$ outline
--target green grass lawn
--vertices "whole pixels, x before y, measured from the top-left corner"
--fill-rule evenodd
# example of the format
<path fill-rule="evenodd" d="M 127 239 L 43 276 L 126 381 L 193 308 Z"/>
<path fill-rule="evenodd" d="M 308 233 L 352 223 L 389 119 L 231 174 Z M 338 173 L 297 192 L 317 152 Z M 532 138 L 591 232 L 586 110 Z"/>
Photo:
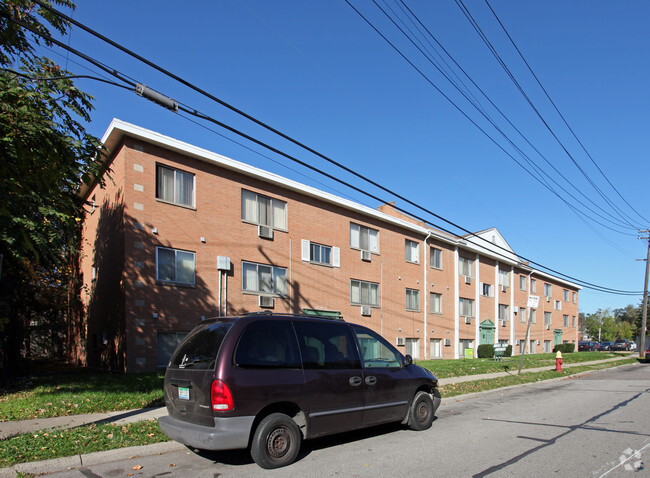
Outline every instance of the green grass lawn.
<path fill-rule="evenodd" d="M 42 418 L 90 413 L 136 409 L 163 405 L 163 372 L 148 374 L 119 374 L 103 372 L 92 372 L 84 370 L 68 370 L 34 376 L 13 385 L 11 389 L 0 391 L 0 421 Z"/>

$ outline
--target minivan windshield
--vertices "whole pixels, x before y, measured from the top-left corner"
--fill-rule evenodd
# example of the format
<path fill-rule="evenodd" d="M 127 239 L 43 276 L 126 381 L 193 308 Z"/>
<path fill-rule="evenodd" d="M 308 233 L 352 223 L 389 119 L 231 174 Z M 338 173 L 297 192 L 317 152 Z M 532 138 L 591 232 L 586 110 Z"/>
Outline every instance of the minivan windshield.
<path fill-rule="evenodd" d="M 197 327 L 179 346 L 172 356 L 169 365 L 171 367 L 205 369 L 211 369 L 215 367 L 216 358 L 220 347 L 224 338 L 231 326 L 232 322 L 218 322 Z"/>

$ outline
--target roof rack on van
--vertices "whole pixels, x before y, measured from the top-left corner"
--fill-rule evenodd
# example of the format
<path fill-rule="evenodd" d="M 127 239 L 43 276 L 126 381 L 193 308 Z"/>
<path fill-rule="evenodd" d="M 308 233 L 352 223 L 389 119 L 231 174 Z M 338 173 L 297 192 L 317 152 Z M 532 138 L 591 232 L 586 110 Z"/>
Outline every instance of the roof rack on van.
<path fill-rule="evenodd" d="M 343 317 L 340 313 L 338 316 L 330 315 L 323 315 L 304 313 L 292 313 L 274 312 L 267 310 L 263 310 L 259 311 L 249 312 L 243 315 L 249 316 L 252 315 L 259 315 L 272 317 L 275 316 L 298 317 L 306 318 L 325 319 L 341 321 L 344 321 Z"/>

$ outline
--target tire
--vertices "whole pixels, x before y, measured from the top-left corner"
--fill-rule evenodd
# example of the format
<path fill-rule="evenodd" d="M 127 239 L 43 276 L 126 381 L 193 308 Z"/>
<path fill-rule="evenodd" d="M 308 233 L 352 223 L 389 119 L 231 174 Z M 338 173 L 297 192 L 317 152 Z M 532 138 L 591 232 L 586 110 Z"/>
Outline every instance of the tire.
<path fill-rule="evenodd" d="M 433 401 L 429 393 L 421 391 L 416 393 L 413 402 L 409 411 L 409 416 L 408 427 L 412 430 L 421 431 L 430 428 L 434 418 L 434 410 Z"/>
<path fill-rule="evenodd" d="M 300 447 L 302 439 L 302 435 L 296 423 L 287 415 L 280 413 L 273 413 L 264 418 L 259 424 L 255 431 L 252 439 L 250 452 L 253 459 L 260 467 L 267 469 L 272 469 L 288 465 L 294 462 L 297 457 Z"/>

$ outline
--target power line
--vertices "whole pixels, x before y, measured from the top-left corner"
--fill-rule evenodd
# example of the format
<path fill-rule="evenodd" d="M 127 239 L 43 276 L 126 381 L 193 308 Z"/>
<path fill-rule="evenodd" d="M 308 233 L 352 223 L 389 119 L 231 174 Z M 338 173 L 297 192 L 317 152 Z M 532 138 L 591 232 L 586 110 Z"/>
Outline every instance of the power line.
<path fill-rule="evenodd" d="M 328 178 L 360 193 L 380 203 L 386 203 L 390 202 L 334 176 L 245 133 L 237 129 L 187 106 L 180 103 L 178 109 L 201 119 L 205 120 L 242 137 L 279 155 L 291 160 Z M 347 171 L 359 178 L 427 213 L 465 232 L 471 237 L 489 244 L 491 250 L 495 247 L 494 243 L 468 230 L 397 194 L 354 171 L 317 152 L 282 133 L 278 133 L 281 137 L 288 138 L 294 143 Z M 124 78 L 124 75 L 96 60 L 38 31 L 1 11 L 0 15 L 4 16 L 34 33 L 71 52 L 135 88 L 138 84 Z M 605 292 L 621 295 L 639 295 L 639 292 L 619 290 L 596 285 L 573 277 L 531 260 L 519 256 L 519 258 L 544 270 L 582 285 L 583 287 Z M 443 227 L 433 224 L 440 230 L 460 239 L 469 240 L 467 236 L 461 236 Z M 427 222 L 427 220 L 413 213 L 395 205 L 395 209 L 422 221 Z M 254 119 L 255 123 L 263 125 L 268 129 L 274 130 L 259 120 Z M 512 260 L 508 255 L 492 251 L 497 255 Z M 495 246 L 498 247 L 511 255 L 511 251 L 500 246 Z M 194 91 L 200 90 L 192 84 Z M 245 117 L 252 117 L 242 112 Z M 477 247 L 485 247 L 474 243 Z M 57 10 L 51 9 L 55 14 Z M 40 0 L 35 1 L 40 4 Z"/>

